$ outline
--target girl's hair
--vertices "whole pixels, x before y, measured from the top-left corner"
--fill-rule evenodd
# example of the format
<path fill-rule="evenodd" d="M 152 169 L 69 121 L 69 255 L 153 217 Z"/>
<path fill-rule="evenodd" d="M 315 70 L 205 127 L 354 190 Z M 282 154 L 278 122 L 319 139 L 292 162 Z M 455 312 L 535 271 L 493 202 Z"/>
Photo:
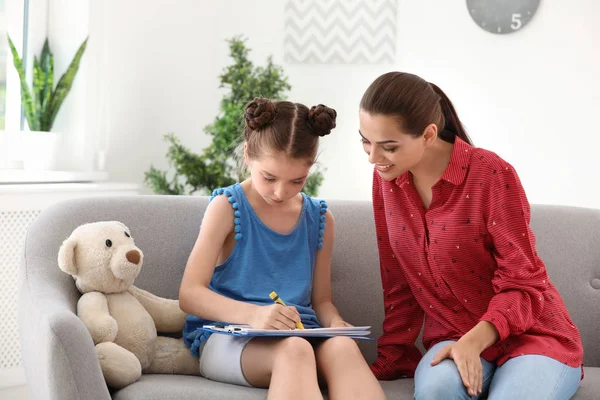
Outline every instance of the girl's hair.
<path fill-rule="evenodd" d="M 321 104 L 314 106 L 309 109 L 304 105 L 287 101 L 279 101 L 275 102 L 264 98 L 256 98 L 246 105 L 244 113 L 245 121 L 244 136 L 248 157 L 255 159 L 269 152 L 282 152 L 288 156 L 297 159 L 307 159 L 311 164 L 315 162 L 317 154 L 319 138 L 329 134 L 336 125 L 336 118 L 337 114 L 335 110 Z"/>
<path fill-rule="evenodd" d="M 420 137 L 428 125 L 433 123 L 437 126 L 440 139 L 453 144 L 457 136 L 467 143 L 472 144 L 470 139 L 456 112 L 452 103 L 440 88 L 433 83 L 429 83 L 416 75 L 402 72 L 389 72 L 377 78 L 368 88 L 361 99 L 360 108 L 369 114 L 377 114 L 394 117 L 398 122 L 401 129 L 416 137 Z"/>

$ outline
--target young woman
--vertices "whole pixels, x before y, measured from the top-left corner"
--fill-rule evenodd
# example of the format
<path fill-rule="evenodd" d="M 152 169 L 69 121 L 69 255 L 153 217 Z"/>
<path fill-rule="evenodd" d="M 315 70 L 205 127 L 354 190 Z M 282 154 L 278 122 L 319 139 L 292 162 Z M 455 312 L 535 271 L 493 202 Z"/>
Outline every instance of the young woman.
<path fill-rule="evenodd" d="M 378 358 L 371 367 L 378 379 L 390 379 L 415 375 L 415 399 L 460 399 L 478 397 L 489 391 L 489 399 L 568 399 L 576 392 L 582 373 L 583 352 L 580 337 L 558 292 L 548 277 L 544 264 L 536 252 L 534 235 L 530 228 L 530 206 L 516 172 L 512 166 L 494 153 L 472 145 L 452 104 L 440 88 L 413 74 L 392 71 L 377 78 L 366 91 L 360 103 L 360 132 L 363 148 L 374 166 L 373 201 L 385 305 L 384 333 L 378 343 Z M 423 343 L 428 352 L 423 356 L 413 344 L 424 325 Z"/>

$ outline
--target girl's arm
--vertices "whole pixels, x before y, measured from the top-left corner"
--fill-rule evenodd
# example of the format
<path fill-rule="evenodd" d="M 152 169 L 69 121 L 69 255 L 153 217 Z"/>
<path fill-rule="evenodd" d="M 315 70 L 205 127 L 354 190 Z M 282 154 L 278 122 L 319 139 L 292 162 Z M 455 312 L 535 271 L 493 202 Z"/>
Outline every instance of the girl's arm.
<path fill-rule="evenodd" d="M 216 196 L 208 206 L 201 224 L 199 235 L 189 257 L 180 287 L 179 298 L 181 309 L 187 313 L 195 315 L 208 320 L 221 321 L 242 324 L 248 323 L 248 319 L 257 306 L 229 299 L 212 291 L 208 287 L 226 238 L 234 229 L 234 219 L 233 210 L 226 196 Z"/>
<path fill-rule="evenodd" d="M 300 321 L 298 313 L 292 308 L 275 305 L 271 306 L 259 306 L 230 299 L 209 289 L 210 282 L 221 251 L 227 236 L 233 232 L 234 226 L 234 219 L 233 210 L 226 196 L 217 196 L 212 200 L 207 209 L 203 219 L 198 237 L 188 260 L 179 291 L 179 302 L 181 309 L 187 313 L 209 320 L 225 322 L 236 324 L 247 324 L 257 328 L 289 329 L 294 327 L 296 321 Z"/>
<path fill-rule="evenodd" d="M 349 325 L 344 322 L 335 306 L 333 304 L 331 298 L 331 263 L 332 253 L 335 231 L 335 224 L 333 214 L 328 210 L 325 215 L 326 219 L 323 240 L 323 247 L 317 251 L 314 271 L 312 297 L 311 302 L 318 318 L 323 327 L 340 326 Z"/>

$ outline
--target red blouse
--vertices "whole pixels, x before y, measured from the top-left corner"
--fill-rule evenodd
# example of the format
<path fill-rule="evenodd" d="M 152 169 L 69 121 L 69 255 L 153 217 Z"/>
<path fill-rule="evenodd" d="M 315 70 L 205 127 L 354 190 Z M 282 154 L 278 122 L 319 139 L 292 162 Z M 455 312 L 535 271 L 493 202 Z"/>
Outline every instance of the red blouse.
<path fill-rule="evenodd" d="M 517 174 L 511 165 L 492 152 L 473 147 L 457 137 L 454 145 L 449 165 L 439 181 L 432 188 L 432 200 L 428 210 L 424 205 L 408 172 L 393 181 L 384 181 L 375 170 L 373 184 L 373 204 L 379 251 L 385 310 L 383 334 L 378 341 L 378 359 L 370 366 L 377 377 L 386 380 L 399 378 L 404 375 L 412 377 L 422 355 L 414 344 L 424 323 L 423 343 L 426 349 L 441 341 L 459 339 L 480 321 L 490 321 L 497 329 L 501 339 L 482 353 L 483 358 L 501 365 L 512 357 L 527 354 L 545 355 L 573 367 L 582 365 L 583 351 L 580 336 L 557 290 L 549 279 L 543 262 L 536 252 L 534 235 L 530 228 L 530 206 Z"/>

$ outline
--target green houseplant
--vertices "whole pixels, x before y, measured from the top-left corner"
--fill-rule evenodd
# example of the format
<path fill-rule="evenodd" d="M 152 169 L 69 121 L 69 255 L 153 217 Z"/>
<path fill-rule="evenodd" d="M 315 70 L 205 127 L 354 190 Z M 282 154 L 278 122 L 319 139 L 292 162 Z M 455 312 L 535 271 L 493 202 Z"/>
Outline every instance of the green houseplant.
<path fill-rule="evenodd" d="M 54 57 L 47 39 L 39 57 L 34 57 L 33 68 L 33 77 L 31 87 L 27 83 L 25 67 L 22 59 L 18 53 L 12 39 L 8 35 L 8 42 L 12 56 L 14 65 L 19 77 L 20 82 L 21 102 L 29 129 L 15 132 L 7 131 L 0 132 L 0 168 L 36 170 L 53 170 L 57 168 L 60 160 L 67 160 L 70 155 L 62 154 L 64 135 L 51 131 L 55 120 L 64 101 L 71 89 L 87 44 L 87 39 L 82 43 L 66 71 L 54 86 Z"/>
<path fill-rule="evenodd" d="M 205 133 L 213 137 L 211 144 L 203 150 L 201 154 L 196 154 L 182 144 L 174 134 L 165 135 L 164 139 L 170 144 L 166 156 L 170 166 L 174 168 L 174 172 L 161 171 L 151 166 L 145 174 L 145 182 L 155 193 L 175 195 L 198 193 L 209 194 L 213 189 L 230 185 L 245 178 L 244 174 L 237 167 L 235 149 L 241 141 L 243 130 L 243 110 L 245 105 L 255 97 L 265 97 L 277 100 L 283 99 L 285 94 L 291 87 L 281 67 L 274 64 L 270 56 L 265 67 L 256 66 L 248 58 L 249 51 L 244 39 L 237 37 L 228 40 L 230 53 L 233 63 L 225 68 L 220 77 L 220 87 L 228 89 L 220 102 L 220 112 L 212 124 L 205 127 Z M 317 169 L 310 176 L 303 190 L 308 194 L 315 196 L 323 180 L 322 173 Z"/>
<path fill-rule="evenodd" d="M 46 38 L 40 57 L 34 56 L 33 73 L 33 83 L 31 89 L 28 85 L 22 59 L 19 55 L 13 42 L 8 35 L 8 41 L 13 58 L 13 62 L 20 78 L 21 100 L 30 131 L 50 131 L 62 104 L 69 93 L 78 70 L 80 62 L 87 45 L 87 38 L 81 45 L 70 64 L 54 88 L 54 57 Z"/>

